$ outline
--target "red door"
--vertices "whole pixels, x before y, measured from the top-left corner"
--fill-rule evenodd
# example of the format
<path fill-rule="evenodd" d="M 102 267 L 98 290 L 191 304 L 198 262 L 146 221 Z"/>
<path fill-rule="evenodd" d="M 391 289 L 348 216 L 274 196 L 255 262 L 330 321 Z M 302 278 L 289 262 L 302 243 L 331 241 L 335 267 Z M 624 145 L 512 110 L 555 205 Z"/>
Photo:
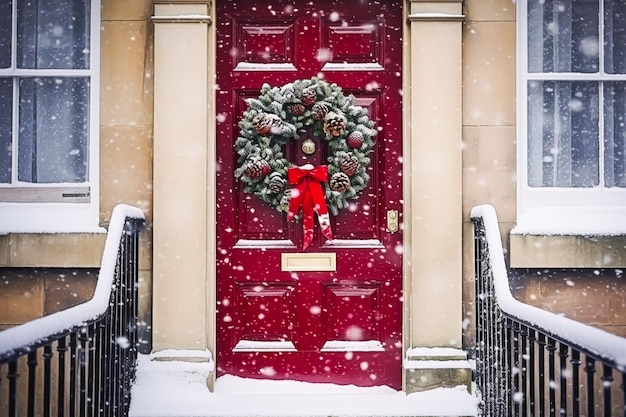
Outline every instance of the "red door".
<path fill-rule="evenodd" d="M 217 2 L 217 158 L 217 304 L 217 376 L 228 374 L 246 377 L 354 384 L 360 386 L 385 385 L 401 389 L 402 231 L 393 229 L 393 220 L 402 219 L 401 1 L 281 1 L 225 0 Z M 377 132 L 367 171 L 370 178 L 359 197 L 330 218 L 334 241 L 326 240 L 316 218 L 312 244 L 304 250 L 302 218 L 288 221 L 286 215 L 245 190 L 243 182 L 234 175 L 239 164 L 234 144 L 241 132 L 238 125 L 248 107 L 248 98 L 258 98 L 264 83 L 277 87 L 316 77 L 340 87 L 345 95 L 353 94 L 356 105 L 366 108 Z M 333 154 L 326 141 L 310 129 L 299 129 L 300 140 L 290 139 L 281 147 L 287 160 L 295 165 L 324 165 Z M 307 137 L 313 141 L 315 150 L 303 149 L 302 144 Z M 267 174 L 264 166 L 255 171 Z"/>

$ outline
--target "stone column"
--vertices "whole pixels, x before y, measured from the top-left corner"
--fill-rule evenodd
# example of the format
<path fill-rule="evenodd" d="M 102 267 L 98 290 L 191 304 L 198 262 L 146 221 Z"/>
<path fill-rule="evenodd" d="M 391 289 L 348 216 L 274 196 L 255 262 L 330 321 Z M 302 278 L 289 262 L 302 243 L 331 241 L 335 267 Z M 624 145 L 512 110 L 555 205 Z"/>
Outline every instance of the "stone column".
<path fill-rule="evenodd" d="M 404 340 L 409 344 L 405 362 L 405 390 L 409 392 L 444 386 L 469 385 L 471 375 L 465 353 L 461 350 L 462 312 L 462 59 L 462 1 L 409 0 L 409 41 L 406 74 L 410 92 L 405 152 L 408 156 L 407 181 L 408 218 L 407 243 L 408 259 L 406 284 L 410 297 L 406 329 L 409 333 Z"/>
<path fill-rule="evenodd" d="M 167 349 L 204 350 L 211 344 L 208 310 L 212 304 L 209 286 L 209 276 L 213 270 L 211 256 L 213 234 L 209 235 L 212 222 L 209 217 L 215 208 L 209 208 L 212 179 L 209 175 L 209 161 L 213 165 L 214 155 L 209 143 L 211 120 L 212 69 L 209 65 L 211 48 L 209 40 L 211 6 L 210 1 L 167 1 L 155 0 L 152 20 L 154 24 L 154 172 L 153 303 L 153 344 L 155 352 Z"/>

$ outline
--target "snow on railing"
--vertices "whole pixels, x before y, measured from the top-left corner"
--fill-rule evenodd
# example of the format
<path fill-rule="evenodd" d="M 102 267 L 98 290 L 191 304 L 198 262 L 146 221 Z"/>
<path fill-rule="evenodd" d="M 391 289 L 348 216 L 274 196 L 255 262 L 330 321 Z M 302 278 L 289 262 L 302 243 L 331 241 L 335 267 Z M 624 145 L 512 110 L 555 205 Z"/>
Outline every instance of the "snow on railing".
<path fill-rule="evenodd" d="M 145 218 L 140 209 L 125 205 L 117 205 L 113 211 L 106 240 L 97 283 L 93 297 L 87 302 L 70 308 L 0 332 L 0 379 L 8 378 L 9 384 L 0 384 L 0 415 L 37 414 L 42 408 L 47 416 L 54 409 L 60 416 L 67 407 L 71 415 L 86 415 L 122 415 L 129 404 L 130 383 L 134 373 L 137 352 L 136 341 L 139 232 Z M 37 363 L 43 362 L 43 379 L 37 369 Z M 26 376 L 27 384 L 19 381 L 20 376 Z"/>
<path fill-rule="evenodd" d="M 474 208 L 471 213 L 475 236 L 476 314 L 477 335 L 476 352 L 477 371 L 476 380 L 482 399 L 482 413 L 491 416 L 544 415 L 558 413 L 562 415 L 579 415 L 579 410 L 584 407 L 589 415 L 626 415 L 626 392 L 624 386 L 626 379 L 626 339 L 521 302 L 515 299 L 510 290 L 508 276 L 496 213 L 492 206 L 483 205 Z M 579 373 L 582 364 L 586 376 L 581 380 Z M 616 376 L 621 380 L 621 385 L 613 382 Z M 560 398 L 557 405 L 557 393 Z"/>

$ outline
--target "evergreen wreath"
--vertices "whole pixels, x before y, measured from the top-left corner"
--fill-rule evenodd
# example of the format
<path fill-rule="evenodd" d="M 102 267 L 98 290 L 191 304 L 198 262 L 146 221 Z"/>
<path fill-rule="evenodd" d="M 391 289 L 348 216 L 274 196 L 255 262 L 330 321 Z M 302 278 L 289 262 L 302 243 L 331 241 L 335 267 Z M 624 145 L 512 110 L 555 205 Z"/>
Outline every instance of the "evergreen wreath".
<path fill-rule="evenodd" d="M 268 83 L 263 84 L 258 99 L 247 99 L 248 107 L 239 123 L 240 133 L 234 144 L 238 156 L 235 176 L 245 183 L 244 192 L 254 194 L 280 212 L 288 212 L 290 193 L 287 177 L 287 169 L 296 165 L 285 159 L 283 147 L 289 140 L 298 140 L 300 130 L 312 127 L 315 136 L 326 140 L 329 148 L 328 167 L 329 182 L 325 190 L 326 203 L 331 213 L 337 215 L 340 209 L 346 208 L 349 200 L 357 198 L 370 180 L 367 169 L 371 161 L 369 155 L 373 149 L 376 131 L 366 109 L 354 104 L 354 95 L 344 95 L 341 88 L 316 77 L 302 79 L 277 87 L 271 87 Z"/>

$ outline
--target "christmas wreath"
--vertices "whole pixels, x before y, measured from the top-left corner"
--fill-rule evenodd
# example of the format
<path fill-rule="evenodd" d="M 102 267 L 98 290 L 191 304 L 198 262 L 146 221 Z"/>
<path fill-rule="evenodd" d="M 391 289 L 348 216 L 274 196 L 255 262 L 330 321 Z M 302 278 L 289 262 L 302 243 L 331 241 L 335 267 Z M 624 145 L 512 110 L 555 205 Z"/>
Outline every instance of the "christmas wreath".
<path fill-rule="evenodd" d="M 373 121 L 369 119 L 367 110 L 355 104 L 353 95 L 344 95 L 341 88 L 335 84 L 314 77 L 295 81 L 279 87 L 272 87 L 266 83 L 262 86 L 260 95 L 247 101 L 248 107 L 239 123 L 240 132 L 235 144 L 238 166 L 234 174 L 245 184 L 244 192 L 254 194 L 280 212 L 287 212 L 290 218 L 297 214 L 301 202 L 304 211 L 308 193 L 313 196 L 313 205 L 321 223 L 326 220 L 325 208 L 318 211 L 321 198 L 329 211 L 335 215 L 342 209 L 348 207 L 348 201 L 357 198 L 369 181 L 367 169 L 371 161 L 369 155 L 373 149 L 376 132 Z M 290 140 L 299 140 L 301 132 L 310 128 L 316 137 L 325 139 L 329 152 L 327 164 L 319 167 L 306 166 L 297 167 L 285 158 L 283 146 Z M 317 187 L 309 193 L 303 183 L 322 183 L 328 181 L 325 191 Z"/>

